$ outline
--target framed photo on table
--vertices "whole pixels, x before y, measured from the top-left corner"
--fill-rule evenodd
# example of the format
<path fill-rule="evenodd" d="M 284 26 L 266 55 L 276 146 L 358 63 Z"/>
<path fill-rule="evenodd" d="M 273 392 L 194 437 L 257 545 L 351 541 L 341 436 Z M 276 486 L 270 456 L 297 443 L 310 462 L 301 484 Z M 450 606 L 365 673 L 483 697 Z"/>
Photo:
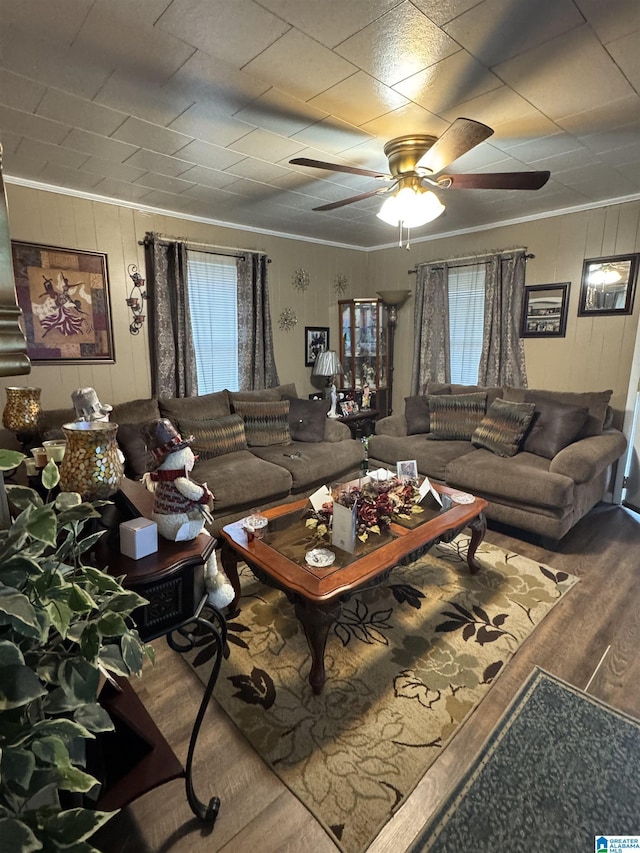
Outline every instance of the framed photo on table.
<path fill-rule="evenodd" d="M 32 362 L 45 364 L 114 363 L 115 359 L 110 308 L 109 284 L 106 254 L 12 241 L 12 256 L 17 299 L 22 312 L 28 355 Z"/>
<path fill-rule="evenodd" d="M 314 366 L 317 357 L 320 353 L 329 349 L 329 327 L 305 327 L 305 366 Z"/>
<path fill-rule="evenodd" d="M 525 286 L 521 323 L 520 337 L 565 337 L 570 287 L 570 281 L 561 283 Z"/>

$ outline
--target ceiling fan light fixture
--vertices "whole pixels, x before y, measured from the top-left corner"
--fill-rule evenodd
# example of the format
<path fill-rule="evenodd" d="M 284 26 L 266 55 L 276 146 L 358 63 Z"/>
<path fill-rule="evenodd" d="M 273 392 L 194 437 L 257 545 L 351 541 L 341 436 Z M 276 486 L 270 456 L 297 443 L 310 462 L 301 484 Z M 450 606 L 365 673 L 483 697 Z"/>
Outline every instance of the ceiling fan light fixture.
<path fill-rule="evenodd" d="M 589 277 L 589 283 L 595 285 L 607 285 L 619 282 L 622 278 L 620 272 L 611 265 L 607 264 L 603 264 L 592 272 Z"/>
<path fill-rule="evenodd" d="M 402 225 L 407 228 L 416 228 L 434 220 L 444 212 L 445 208 L 436 195 L 431 190 L 417 189 L 411 186 L 404 186 L 398 192 L 386 199 L 377 215 L 381 220 L 390 225 L 395 226 Z"/>

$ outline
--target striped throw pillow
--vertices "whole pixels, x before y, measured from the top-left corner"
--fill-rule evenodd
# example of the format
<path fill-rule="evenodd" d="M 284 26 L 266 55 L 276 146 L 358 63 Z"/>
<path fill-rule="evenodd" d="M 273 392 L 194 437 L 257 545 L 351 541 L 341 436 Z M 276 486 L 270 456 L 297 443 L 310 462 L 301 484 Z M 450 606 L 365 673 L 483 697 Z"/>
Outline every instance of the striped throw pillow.
<path fill-rule="evenodd" d="M 241 416 L 244 422 L 246 439 L 249 446 L 259 446 L 286 445 L 291 443 L 291 436 L 289 426 L 289 412 L 290 404 L 288 400 L 279 400 L 277 401 L 252 402 L 246 401 L 234 401 L 235 412 Z"/>
<path fill-rule="evenodd" d="M 237 413 L 219 418 L 195 419 L 182 418 L 179 422 L 179 429 L 183 438 L 193 436 L 194 440 L 191 446 L 194 453 L 202 459 L 208 459 L 234 452 L 247 449 L 247 444 L 243 419 Z"/>
<path fill-rule="evenodd" d="M 438 440 L 452 440 L 469 441 L 485 415 L 487 397 L 486 393 L 473 393 L 471 394 L 449 395 L 445 394 L 437 395 L 428 395 L 428 401 L 430 417 L 430 432 L 426 438 Z"/>
<path fill-rule="evenodd" d="M 535 407 L 535 403 L 517 403 L 499 399 L 494 400 L 482 421 L 473 434 L 472 441 L 474 446 L 484 448 L 501 457 L 510 457 L 516 454 L 533 417 Z"/>

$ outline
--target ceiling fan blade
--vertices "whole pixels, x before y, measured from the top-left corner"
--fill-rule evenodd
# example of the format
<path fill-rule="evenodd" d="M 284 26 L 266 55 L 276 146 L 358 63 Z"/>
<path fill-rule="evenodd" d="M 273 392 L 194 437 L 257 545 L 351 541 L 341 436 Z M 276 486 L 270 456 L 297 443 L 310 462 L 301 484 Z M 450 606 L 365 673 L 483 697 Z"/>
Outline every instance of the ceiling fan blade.
<path fill-rule="evenodd" d="M 317 207 L 313 208 L 314 211 L 329 211 L 356 202 L 360 201 L 378 194 L 386 194 L 392 187 L 389 188 L 379 189 L 371 191 Z"/>
<path fill-rule="evenodd" d="M 434 174 L 440 171 L 454 161 L 491 136 L 494 131 L 489 127 L 479 122 L 465 118 L 457 118 L 422 157 L 417 163 L 417 167 L 429 169 Z"/>
<path fill-rule="evenodd" d="M 292 165 L 300 165 L 309 167 L 365 176 L 369 177 L 390 179 L 392 176 L 386 173 L 382 173 L 357 167 L 353 167 L 305 158 L 296 158 L 289 161 Z"/>
<path fill-rule="evenodd" d="M 446 187 L 449 181 L 448 188 L 459 189 L 495 189 L 518 190 L 537 190 L 544 186 L 550 178 L 550 171 L 532 171 L 525 172 L 489 173 L 444 175 L 438 179 L 438 184 Z"/>

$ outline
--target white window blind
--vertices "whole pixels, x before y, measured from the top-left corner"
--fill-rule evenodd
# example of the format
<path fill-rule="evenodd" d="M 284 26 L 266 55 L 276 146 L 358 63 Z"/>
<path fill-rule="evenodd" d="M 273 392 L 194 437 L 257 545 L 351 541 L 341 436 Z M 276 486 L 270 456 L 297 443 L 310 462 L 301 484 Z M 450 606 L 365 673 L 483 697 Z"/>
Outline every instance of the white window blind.
<path fill-rule="evenodd" d="M 478 380 L 478 371 L 483 339 L 485 264 L 475 264 L 449 268 L 448 281 L 449 310 L 450 366 L 451 382 L 458 384 L 476 384 Z"/>
<path fill-rule="evenodd" d="M 197 366 L 198 390 L 200 395 L 224 389 L 238 390 L 238 332 L 237 275 L 235 259 L 203 252 L 188 251 L 187 256 L 187 277 L 192 329 Z"/>

